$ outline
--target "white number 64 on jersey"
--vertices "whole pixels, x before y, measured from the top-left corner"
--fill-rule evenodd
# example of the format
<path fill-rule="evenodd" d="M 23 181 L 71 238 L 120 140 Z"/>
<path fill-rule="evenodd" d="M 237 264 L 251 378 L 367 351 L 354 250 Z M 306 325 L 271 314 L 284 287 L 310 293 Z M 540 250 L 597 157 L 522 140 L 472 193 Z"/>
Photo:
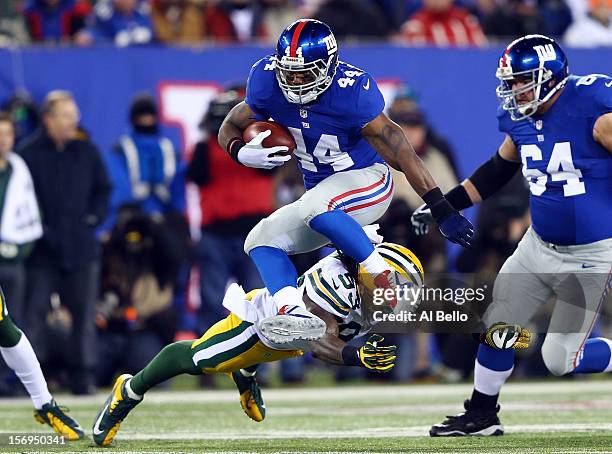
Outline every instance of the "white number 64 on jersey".
<path fill-rule="evenodd" d="M 580 180 L 582 173 L 580 169 L 576 169 L 573 163 L 571 151 L 571 146 L 569 142 L 561 142 L 555 144 L 545 173 L 537 169 L 529 168 L 527 164 L 527 157 L 534 161 L 540 161 L 543 159 L 541 150 L 536 144 L 521 145 L 520 152 L 523 166 L 522 170 L 524 176 L 529 183 L 530 190 L 533 195 L 538 196 L 542 195 L 546 190 L 546 184 L 550 175 L 552 181 L 566 181 L 563 187 L 565 197 L 573 196 L 586 193 L 585 183 Z"/>

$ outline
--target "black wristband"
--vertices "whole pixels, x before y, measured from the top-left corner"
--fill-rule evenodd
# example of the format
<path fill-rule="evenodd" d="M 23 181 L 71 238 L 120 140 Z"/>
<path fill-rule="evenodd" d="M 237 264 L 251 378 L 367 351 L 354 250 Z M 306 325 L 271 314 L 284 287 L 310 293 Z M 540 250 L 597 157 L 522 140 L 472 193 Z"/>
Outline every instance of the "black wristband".
<path fill-rule="evenodd" d="M 433 217 L 438 223 L 456 212 L 456 211 L 445 198 L 440 189 L 437 187 L 432 189 L 422 196 L 423 199 L 431 211 Z"/>
<path fill-rule="evenodd" d="M 471 207 L 473 204 L 464 186 L 460 184 L 445 194 L 446 200 L 458 211 Z"/>
<path fill-rule="evenodd" d="M 230 142 L 228 146 L 228 152 L 230 156 L 235 162 L 240 163 L 238 159 L 238 153 L 239 151 L 246 143 L 242 140 L 238 138 L 233 138 Z"/>
<path fill-rule="evenodd" d="M 521 167 L 521 163 L 507 160 L 502 157 L 497 151 L 493 157 L 479 167 L 468 179 L 471 181 L 483 200 L 485 200 L 507 184 L 513 177 Z"/>
<path fill-rule="evenodd" d="M 344 365 L 353 366 L 363 366 L 359 356 L 358 348 L 351 345 L 346 345 L 342 350 L 342 357 Z"/>

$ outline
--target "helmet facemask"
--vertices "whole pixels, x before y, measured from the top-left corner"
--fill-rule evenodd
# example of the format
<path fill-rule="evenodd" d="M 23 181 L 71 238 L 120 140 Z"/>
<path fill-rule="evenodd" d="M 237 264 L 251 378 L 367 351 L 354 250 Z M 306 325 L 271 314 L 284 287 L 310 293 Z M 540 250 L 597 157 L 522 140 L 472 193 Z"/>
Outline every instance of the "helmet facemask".
<path fill-rule="evenodd" d="M 512 120 L 517 121 L 530 117 L 535 114 L 540 106 L 546 102 L 560 89 L 565 85 L 567 77 L 550 88 L 551 82 L 555 82 L 552 71 L 542 67 L 530 70 L 517 72 L 513 72 L 511 66 L 500 66 L 496 72 L 496 77 L 501 81 L 496 90 L 497 96 L 501 104 L 503 109 L 509 112 Z M 533 99 L 525 102 L 519 102 L 516 97 L 529 92 L 533 92 Z M 527 81 L 524 85 L 513 90 L 512 86 L 516 79 Z"/>
<path fill-rule="evenodd" d="M 277 55 L 275 63 L 275 72 L 278 83 L 284 95 L 288 102 L 298 104 L 306 104 L 313 101 L 327 89 L 331 84 L 335 73 L 337 62 L 337 55 L 331 55 L 326 61 L 319 59 L 309 63 L 305 63 L 303 57 L 294 57 L 284 56 L 280 58 Z M 294 78 L 301 75 L 305 82 L 298 84 L 293 83 Z"/>

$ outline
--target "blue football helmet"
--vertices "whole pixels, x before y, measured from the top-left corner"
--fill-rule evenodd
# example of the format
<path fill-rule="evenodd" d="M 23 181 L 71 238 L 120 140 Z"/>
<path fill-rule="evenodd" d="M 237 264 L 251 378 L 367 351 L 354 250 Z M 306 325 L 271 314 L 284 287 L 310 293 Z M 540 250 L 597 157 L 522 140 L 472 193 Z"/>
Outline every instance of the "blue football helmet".
<path fill-rule="evenodd" d="M 565 86 L 569 73 L 567 59 L 561 47 L 551 38 L 541 35 L 527 35 L 512 42 L 504 51 L 499 61 L 496 76 L 500 81 L 496 92 L 503 109 L 509 112 L 512 120 L 518 121 L 534 115 L 539 107 Z M 516 97 L 529 92 L 533 92 L 533 100 L 519 102 Z M 525 84 L 517 88 L 512 88 L 517 80 Z"/>
<path fill-rule="evenodd" d="M 327 89 L 332 83 L 338 62 L 338 48 L 335 37 L 327 25 L 319 21 L 311 19 L 301 19 L 288 26 L 281 34 L 278 41 L 276 53 L 275 70 L 278 83 L 287 101 L 298 104 L 305 104 L 313 101 Z"/>

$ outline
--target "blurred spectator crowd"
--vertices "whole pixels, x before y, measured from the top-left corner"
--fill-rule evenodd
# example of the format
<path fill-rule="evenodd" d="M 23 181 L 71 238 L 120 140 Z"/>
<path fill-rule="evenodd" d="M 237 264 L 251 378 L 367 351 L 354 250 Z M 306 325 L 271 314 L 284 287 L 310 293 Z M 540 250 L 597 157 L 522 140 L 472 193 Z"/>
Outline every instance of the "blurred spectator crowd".
<path fill-rule="evenodd" d="M 612 0 L 0 0 L 0 45 L 38 43 L 85 46 L 98 45 L 126 46 L 159 44 L 172 45 L 201 45 L 207 43 L 242 43 L 257 42 L 272 43 L 287 24 L 301 17 L 312 17 L 326 22 L 340 39 L 386 40 L 414 46 L 482 46 L 492 42 L 505 41 L 526 34 L 538 33 L 564 39 L 568 45 L 579 47 L 612 46 Z"/>

